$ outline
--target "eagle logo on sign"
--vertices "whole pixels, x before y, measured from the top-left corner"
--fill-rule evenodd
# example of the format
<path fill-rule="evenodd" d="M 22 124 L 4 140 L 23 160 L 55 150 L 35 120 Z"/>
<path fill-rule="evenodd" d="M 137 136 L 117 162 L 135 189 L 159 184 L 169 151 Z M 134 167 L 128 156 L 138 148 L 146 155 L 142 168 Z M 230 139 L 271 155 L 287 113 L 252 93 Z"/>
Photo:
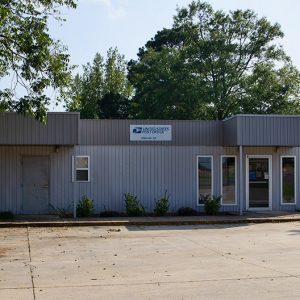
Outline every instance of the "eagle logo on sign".
<path fill-rule="evenodd" d="M 142 132 L 142 127 L 136 127 L 133 129 L 133 133 L 138 134 Z"/>

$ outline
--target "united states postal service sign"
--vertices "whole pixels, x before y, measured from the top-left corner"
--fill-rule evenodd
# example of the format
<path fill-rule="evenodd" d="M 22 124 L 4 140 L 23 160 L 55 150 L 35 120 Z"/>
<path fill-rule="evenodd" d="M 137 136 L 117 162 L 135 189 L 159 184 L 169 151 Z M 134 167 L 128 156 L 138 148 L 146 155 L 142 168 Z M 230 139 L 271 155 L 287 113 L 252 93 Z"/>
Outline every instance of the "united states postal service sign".
<path fill-rule="evenodd" d="M 172 126 L 170 125 L 130 125 L 130 141 L 171 141 L 172 139 Z"/>

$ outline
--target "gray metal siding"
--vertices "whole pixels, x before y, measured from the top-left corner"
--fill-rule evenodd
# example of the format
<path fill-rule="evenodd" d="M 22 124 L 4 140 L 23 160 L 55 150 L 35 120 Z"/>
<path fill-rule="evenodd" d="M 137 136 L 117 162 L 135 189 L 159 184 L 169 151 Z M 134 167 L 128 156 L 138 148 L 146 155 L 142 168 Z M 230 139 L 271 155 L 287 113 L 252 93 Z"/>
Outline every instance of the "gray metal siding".
<path fill-rule="evenodd" d="M 185 146 L 234 146 L 238 145 L 251 146 L 300 146 L 300 116 L 256 115 L 239 115 L 223 121 L 193 121 L 171 120 L 80 120 L 80 144 L 85 145 L 160 145 Z M 131 142 L 129 139 L 129 124 L 168 124 L 172 125 L 172 141 L 166 142 Z"/>
<path fill-rule="evenodd" d="M 0 113 L 0 145 L 75 145 L 79 144 L 84 145 L 137 145 L 150 146 L 154 145 L 169 146 L 234 146 L 238 145 L 251 146 L 300 146 L 300 116 L 254 115 L 238 115 L 224 121 L 195 121 L 173 120 L 79 120 L 79 113 L 49 113 L 47 124 L 43 124 L 30 117 L 25 117 L 19 114 L 13 113 Z M 150 142 L 134 142 L 129 139 L 129 124 L 168 124 L 172 125 L 172 141 Z"/>
<path fill-rule="evenodd" d="M 296 116 L 237 116 L 236 118 L 239 122 L 237 139 L 241 145 L 256 146 L 300 146 L 300 117 Z"/>
<path fill-rule="evenodd" d="M 77 113 L 50 113 L 49 112 L 46 125 L 40 122 L 31 117 L 13 113 L 0 113 L 0 145 L 71 145 L 78 144 L 79 138 L 78 130 L 79 114 Z"/>
<path fill-rule="evenodd" d="M 171 211 L 175 211 L 182 206 L 189 206 L 201 211 L 204 207 L 197 207 L 197 168 L 196 159 L 197 155 L 214 155 L 214 194 L 220 194 L 220 154 L 236 154 L 236 148 L 208 147 L 199 147 L 195 146 L 187 147 L 177 146 L 173 147 L 159 146 L 92 146 L 60 147 L 59 152 L 55 152 L 55 147 L 17 147 L 1 146 L 0 151 L 0 211 L 10 210 L 16 213 L 22 213 L 22 155 L 47 155 L 50 159 L 50 203 L 59 208 L 68 208 L 72 212 L 72 204 L 74 199 L 79 200 L 84 194 L 90 197 L 95 201 L 96 211 L 111 210 L 124 211 L 124 193 L 130 192 L 138 197 L 149 212 L 153 210 L 154 199 L 158 199 L 167 190 L 170 195 Z M 87 183 L 72 183 L 72 155 L 89 155 L 91 164 L 91 181 Z M 222 210 L 238 211 L 238 206 L 227 207 Z"/>
<path fill-rule="evenodd" d="M 300 186 L 296 183 L 296 205 L 281 205 L 281 189 L 280 182 L 281 178 L 280 169 L 280 156 L 287 155 L 296 156 L 296 178 L 298 184 L 300 174 L 300 169 L 299 171 L 300 163 L 300 147 L 281 147 L 277 148 L 273 147 L 245 147 L 244 150 L 244 160 L 243 158 L 244 166 L 243 164 L 244 174 L 246 171 L 246 155 L 272 155 L 272 210 L 293 210 L 300 208 Z M 246 181 L 244 181 L 244 185 L 246 185 Z M 244 180 L 246 177 L 244 175 Z"/>
<path fill-rule="evenodd" d="M 80 145 L 154 145 L 160 145 L 187 146 L 194 145 L 217 146 L 222 145 L 222 121 L 205 121 L 163 120 L 80 120 Z M 157 124 L 162 125 L 168 124 L 172 125 L 172 141 L 160 142 L 131 142 L 129 136 L 129 124 L 149 124 L 153 125 Z"/>
<path fill-rule="evenodd" d="M 238 120 L 237 118 L 233 118 L 223 121 L 222 128 L 223 138 L 222 145 L 226 146 L 229 145 L 238 145 L 238 128 L 237 124 Z"/>
<path fill-rule="evenodd" d="M 170 195 L 170 211 L 175 211 L 182 206 L 189 206 L 197 210 L 203 210 L 203 207 L 197 207 L 197 168 L 196 159 L 197 155 L 213 155 L 213 193 L 219 196 L 221 192 L 221 155 L 237 155 L 237 171 L 239 177 L 239 159 L 237 147 L 189 146 L 146 146 L 136 145 L 134 146 L 78 146 L 75 150 L 77 155 L 89 155 L 91 160 L 91 183 L 76 183 L 75 194 L 78 201 L 84 194 L 94 199 L 96 204 L 96 211 L 111 210 L 124 211 L 124 193 L 129 192 L 137 196 L 149 213 L 153 210 L 154 200 L 162 196 L 166 189 Z M 300 175 L 300 148 L 250 147 L 245 147 L 243 161 L 244 180 L 246 176 L 246 155 L 272 155 L 272 194 L 273 198 L 272 205 L 272 210 L 293 210 L 300 207 L 300 188 L 297 184 L 297 205 L 280 205 L 280 155 L 297 155 L 296 165 L 297 171 L 297 181 Z M 221 211 L 239 211 L 239 199 L 237 205 L 223 206 Z M 246 197 L 245 193 L 242 201 L 245 209 Z M 239 196 L 239 184 L 236 191 Z M 246 183 L 244 182 L 244 193 Z"/>
<path fill-rule="evenodd" d="M 213 155 L 213 193 L 218 196 L 221 191 L 221 155 L 236 155 L 239 164 L 238 147 L 192 146 L 148 146 L 136 145 L 132 146 L 88 146 L 60 147 L 59 152 L 55 152 L 55 146 L 45 146 L 36 147 L 22 146 L 14 147 L 0 146 L 0 211 L 10 210 L 16 213 L 22 213 L 22 155 L 47 155 L 50 159 L 50 203 L 59 208 L 67 208 L 71 211 L 74 198 L 77 202 L 84 194 L 95 200 L 96 212 L 107 210 L 124 211 L 124 193 L 129 192 L 135 194 L 149 212 L 153 210 L 154 200 L 162 196 L 166 188 L 170 196 L 171 211 L 175 211 L 182 206 L 189 206 L 198 210 L 203 210 L 203 207 L 197 207 L 197 168 L 196 159 L 197 155 Z M 280 205 L 280 155 L 296 155 L 297 184 L 300 177 L 300 148 L 276 147 L 244 147 L 244 179 L 246 172 L 246 155 L 272 155 L 272 194 L 273 198 L 272 210 L 293 210 L 300 207 L 300 186 L 298 183 L 296 193 L 297 205 Z M 91 181 L 87 183 L 72 183 L 72 155 L 89 155 L 91 166 Z M 223 206 L 221 211 L 239 211 L 239 205 L 234 206 Z M 243 200 L 245 208 L 245 193 Z M 237 193 L 239 196 L 239 185 Z"/>
<path fill-rule="evenodd" d="M 211 147 L 198 147 L 194 146 L 186 147 L 176 146 L 172 147 L 164 146 L 134 146 L 82 146 L 76 147 L 76 151 L 77 155 L 89 155 L 91 164 L 91 182 L 87 183 L 76 183 L 76 198 L 80 199 L 83 195 L 87 195 L 96 201 L 96 211 L 110 210 L 124 211 L 124 193 L 128 192 L 136 195 L 148 212 L 153 211 L 154 200 L 162 196 L 167 189 L 170 198 L 170 211 L 176 211 L 179 207 L 188 206 L 198 210 L 203 210 L 203 207 L 197 207 L 197 155 L 214 155 L 214 175 L 214 195 L 220 195 L 220 154 L 226 154 L 231 155 L 236 154 L 236 148 Z M 224 206 L 222 211 L 238 211 L 238 205 L 236 206 Z"/>
<path fill-rule="evenodd" d="M 60 208 L 69 206 L 72 202 L 74 198 L 74 194 L 73 185 L 71 181 L 71 160 L 73 148 L 69 147 L 60 147 L 59 152 L 55 152 L 55 147 L 43 146 L 36 147 L 30 146 L 18 146 L 14 147 L 8 146 L 0 146 L 0 211 L 5 211 L 9 210 L 15 213 L 22 213 L 22 156 L 49 156 L 50 160 L 50 202 L 55 206 Z"/>

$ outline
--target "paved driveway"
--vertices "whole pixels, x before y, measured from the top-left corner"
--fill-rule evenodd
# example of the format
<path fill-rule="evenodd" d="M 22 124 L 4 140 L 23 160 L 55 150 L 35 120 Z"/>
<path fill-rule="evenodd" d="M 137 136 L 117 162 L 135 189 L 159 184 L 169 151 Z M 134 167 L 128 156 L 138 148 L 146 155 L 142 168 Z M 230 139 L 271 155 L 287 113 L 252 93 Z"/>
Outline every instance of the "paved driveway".
<path fill-rule="evenodd" d="M 275 224 L 203 226 L 105 227 L 32 228 L 27 229 L 21 228 L 0 229 L 0 299 L 84 299 L 88 300 L 99 299 L 285 299 L 300 299 L 300 222 Z"/>

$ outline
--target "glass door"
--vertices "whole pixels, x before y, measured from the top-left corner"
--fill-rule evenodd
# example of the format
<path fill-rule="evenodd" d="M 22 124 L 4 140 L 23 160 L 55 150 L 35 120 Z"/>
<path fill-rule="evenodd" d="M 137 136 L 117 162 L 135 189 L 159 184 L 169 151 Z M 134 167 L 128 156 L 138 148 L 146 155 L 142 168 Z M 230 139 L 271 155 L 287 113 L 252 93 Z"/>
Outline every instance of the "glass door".
<path fill-rule="evenodd" d="M 270 161 L 269 157 L 249 157 L 248 160 L 248 209 L 259 208 L 269 208 L 270 204 Z"/>

